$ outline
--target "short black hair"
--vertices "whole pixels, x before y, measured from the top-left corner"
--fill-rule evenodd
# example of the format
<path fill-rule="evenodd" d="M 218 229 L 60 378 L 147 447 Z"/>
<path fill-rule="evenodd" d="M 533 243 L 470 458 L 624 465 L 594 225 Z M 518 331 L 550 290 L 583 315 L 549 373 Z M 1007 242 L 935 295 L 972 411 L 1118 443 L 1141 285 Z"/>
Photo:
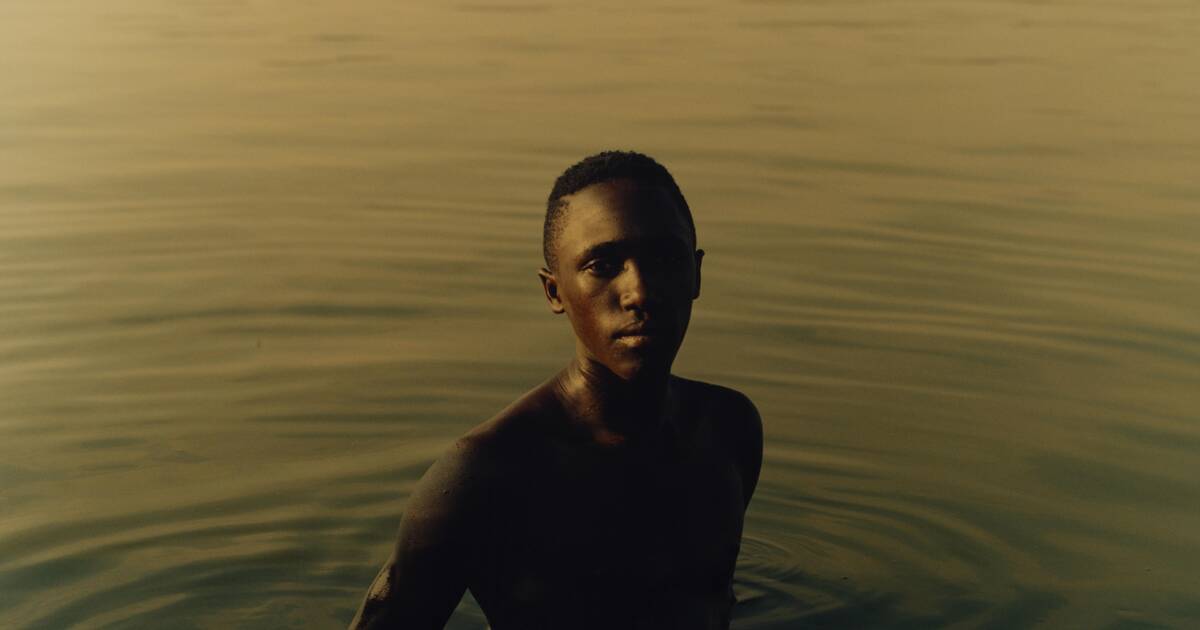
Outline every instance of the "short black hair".
<path fill-rule="evenodd" d="M 548 198 L 543 229 L 543 255 L 548 268 L 553 270 L 556 262 L 553 251 L 553 245 L 562 228 L 563 209 L 568 205 L 561 199 L 594 184 L 621 179 L 628 179 L 641 183 L 662 186 L 671 194 L 684 216 L 694 243 L 696 239 L 694 220 L 686 200 L 674 179 L 667 169 L 652 158 L 638 152 L 608 150 L 589 156 L 566 169 L 557 179 Z"/>

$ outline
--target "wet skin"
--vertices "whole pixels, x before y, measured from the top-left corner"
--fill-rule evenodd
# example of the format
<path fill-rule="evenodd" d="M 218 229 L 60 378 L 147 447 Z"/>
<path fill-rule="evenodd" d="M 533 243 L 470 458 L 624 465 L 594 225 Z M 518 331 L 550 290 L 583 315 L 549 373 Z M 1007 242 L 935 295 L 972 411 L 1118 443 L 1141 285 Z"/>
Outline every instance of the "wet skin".
<path fill-rule="evenodd" d="M 564 228 L 556 243 L 557 265 L 539 273 L 551 311 L 566 314 L 576 335 L 576 356 L 566 368 L 463 437 L 425 473 L 407 504 L 395 550 L 372 585 L 351 628 L 442 628 L 466 589 L 470 588 L 494 630 L 621 628 L 687 629 L 728 628 L 732 597 L 732 579 L 745 510 L 757 482 L 762 452 L 761 420 L 751 401 L 734 390 L 671 376 L 670 367 L 687 330 L 692 302 L 699 294 L 702 251 L 697 250 L 683 217 L 667 190 L 623 180 L 592 185 L 568 197 Z"/>

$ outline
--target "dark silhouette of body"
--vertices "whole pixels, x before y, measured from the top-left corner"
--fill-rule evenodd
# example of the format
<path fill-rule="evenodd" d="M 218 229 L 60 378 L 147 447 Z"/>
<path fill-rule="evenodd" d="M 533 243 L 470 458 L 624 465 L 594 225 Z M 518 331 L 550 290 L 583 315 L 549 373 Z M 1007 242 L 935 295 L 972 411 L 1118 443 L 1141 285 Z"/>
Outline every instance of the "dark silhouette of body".
<path fill-rule="evenodd" d="M 551 311 L 567 314 L 576 336 L 576 356 L 566 368 L 463 437 L 427 471 L 407 503 L 396 547 L 369 591 L 351 628 L 441 629 L 468 587 L 496 630 L 728 628 L 733 600 L 732 577 L 741 537 L 744 512 L 757 483 L 762 451 L 761 419 L 750 400 L 734 390 L 672 376 L 669 370 L 686 332 L 693 300 L 699 296 L 702 250 L 698 250 L 689 210 L 673 181 L 663 182 L 657 169 L 646 175 L 646 163 L 667 172 L 647 157 L 630 153 L 603 153 L 581 162 L 609 160 L 569 193 L 551 197 L 547 223 L 547 266 L 539 273 Z"/>

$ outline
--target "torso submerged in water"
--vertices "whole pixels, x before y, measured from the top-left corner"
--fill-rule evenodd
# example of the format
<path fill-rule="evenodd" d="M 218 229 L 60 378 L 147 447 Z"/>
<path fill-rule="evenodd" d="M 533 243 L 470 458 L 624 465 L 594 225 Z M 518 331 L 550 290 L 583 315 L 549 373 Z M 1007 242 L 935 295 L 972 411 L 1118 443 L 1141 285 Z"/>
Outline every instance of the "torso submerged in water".
<path fill-rule="evenodd" d="M 728 629 L 733 601 L 732 579 L 742 532 L 744 512 L 756 484 L 761 460 L 761 421 L 750 400 L 733 390 L 672 377 L 678 402 L 659 427 L 635 441 L 603 445 L 567 421 L 544 386 L 535 390 L 461 439 L 423 478 L 406 509 L 395 553 L 373 585 L 354 628 L 441 628 L 466 587 L 470 589 L 494 630 Z"/>

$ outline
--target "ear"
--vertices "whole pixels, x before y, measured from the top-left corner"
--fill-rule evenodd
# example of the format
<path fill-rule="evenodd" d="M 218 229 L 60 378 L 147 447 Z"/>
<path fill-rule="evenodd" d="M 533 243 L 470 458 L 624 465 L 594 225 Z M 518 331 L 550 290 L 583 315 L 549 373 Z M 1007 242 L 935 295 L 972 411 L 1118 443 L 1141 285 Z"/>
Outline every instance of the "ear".
<path fill-rule="evenodd" d="M 552 312 L 556 314 L 562 314 L 565 309 L 559 296 L 558 291 L 557 281 L 553 273 L 544 267 L 538 271 L 538 275 L 541 281 L 546 299 Z"/>
<path fill-rule="evenodd" d="M 692 297 L 693 300 L 698 299 L 700 295 L 701 279 L 701 265 L 705 252 L 701 249 L 697 249 L 695 253 L 695 263 L 694 294 Z"/>

